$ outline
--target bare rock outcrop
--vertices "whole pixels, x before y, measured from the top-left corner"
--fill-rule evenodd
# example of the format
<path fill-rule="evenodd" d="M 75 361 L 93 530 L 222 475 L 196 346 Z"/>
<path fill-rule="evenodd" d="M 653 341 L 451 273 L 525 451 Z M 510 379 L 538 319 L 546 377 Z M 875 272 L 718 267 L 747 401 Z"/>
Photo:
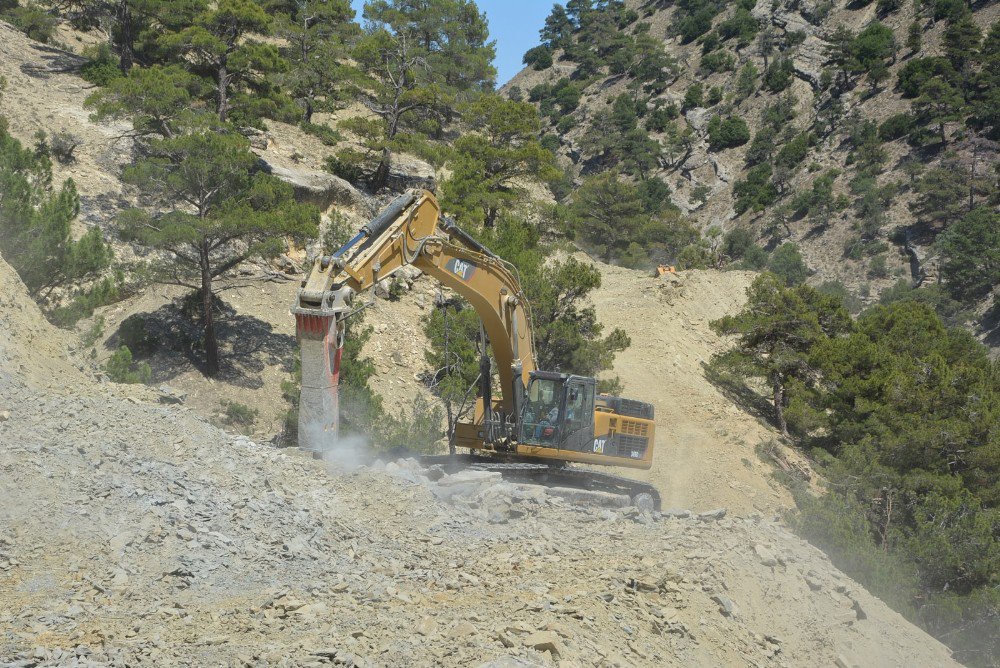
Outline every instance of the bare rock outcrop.
<path fill-rule="evenodd" d="M 387 184 L 392 190 L 401 191 L 413 188 L 420 188 L 432 191 L 437 190 L 437 181 L 435 169 L 429 163 L 409 155 L 394 154 L 391 161 Z"/>
<path fill-rule="evenodd" d="M 334 205 L 359 206 L 363 204 L 365 199 L 361 192 L 344 179 L 330 173 L 304 168 L 291 168 L 269 163 L 261 159 L 263 170 L 293 186 L 297 199 L 317 205 L 323 211 Z"/>

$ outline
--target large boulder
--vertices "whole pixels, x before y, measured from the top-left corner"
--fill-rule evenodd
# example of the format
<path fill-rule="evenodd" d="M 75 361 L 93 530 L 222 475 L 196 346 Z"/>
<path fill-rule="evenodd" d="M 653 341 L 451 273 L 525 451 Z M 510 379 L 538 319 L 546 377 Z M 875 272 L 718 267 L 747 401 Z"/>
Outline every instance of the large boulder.
<path fill-rule="evenodd" d="M 437 186 L 435 169 L 427 162 L 408 155 L 393 154 L 390 164 L 390 169 L 387 181 L 388 187 L 396 191 L 403 191 L 414 188 L 435 191 Z"/>
<path fill-rule="evenodd" d="M 314 204 L 324 211 L 334 205 L 358 206 L 364 203 L 364 197 L 357 189 L 344 179 L 326 172 L 304 168 L 290 168 L 271 164 L 262 159 L 262 168 L 268 173 L 291 185 L 298 200 Z"/>
<path fill-rule="evenodd" d="M 707 129 L 709 122 L 714 114 L 708 109 L 700 107 L 688 109 L 685 113 L 685 118 L 688 124 L 698 133 L 704 133 Z"/>
<path fill-rule="evenodd" d="M 813 35 L 809 35 L 796 51 L 793 57 L 793 67 L 797 76 L 811 85 L 814 90 L 820 89 L 821 76 L 827 59 L 825 52 L 827 42 Z"/>

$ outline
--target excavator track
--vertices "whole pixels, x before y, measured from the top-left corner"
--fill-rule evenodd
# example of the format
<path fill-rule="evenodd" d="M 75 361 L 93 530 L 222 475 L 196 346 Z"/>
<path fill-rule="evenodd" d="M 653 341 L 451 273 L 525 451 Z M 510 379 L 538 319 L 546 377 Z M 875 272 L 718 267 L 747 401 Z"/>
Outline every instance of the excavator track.
<path fill-rule="evenodd" d="M 562 465 L 551 465 L 534 461 L 504 461 L 472 454 L 429 455 L 419 458 L 424 466 L 439 466 L 449 473 L 464 469 L 499 472 L 505 481 L 563 487 L 627 495 L 633 505 L 645 510 L 661 511 L 661 499 L 658 491 L 650 484 L 605 472 Z"/>

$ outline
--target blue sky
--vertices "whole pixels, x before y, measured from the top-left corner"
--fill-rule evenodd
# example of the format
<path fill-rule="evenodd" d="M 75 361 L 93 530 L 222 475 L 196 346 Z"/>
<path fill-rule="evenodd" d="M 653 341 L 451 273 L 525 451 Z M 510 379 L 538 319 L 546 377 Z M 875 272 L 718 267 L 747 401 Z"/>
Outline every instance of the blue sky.
<path fill-rule="evenodd" d="M 498 86 L 504 84 L 522 68 L 522 58 L 525 51 L 539 43 L 539 31 L 554 2 L 546 0 L 477 0 L 478 7 L 487 14 L 492 39 L 497 41 L 497 58 L 495 64 L 498 70 Z M 359 21 L 364 0 L 352 0 L 352 5 L 358 13 Z"/>

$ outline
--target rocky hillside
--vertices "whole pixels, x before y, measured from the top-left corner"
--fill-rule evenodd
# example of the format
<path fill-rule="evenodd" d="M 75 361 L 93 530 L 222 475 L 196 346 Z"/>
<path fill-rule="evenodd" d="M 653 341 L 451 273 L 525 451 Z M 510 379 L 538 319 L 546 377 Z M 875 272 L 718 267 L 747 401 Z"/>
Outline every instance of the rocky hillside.
<path fill-rule="evenodd" d="M 48 325 L 7 265 L 0 260 L 4 300 L 0 333 L 5 362 L 0 377 L 0 635 L 0 663 L 13 666 L 223 664 L 262 665 L 679 665 L 954 665 L 948 651 L 836 570 L 821 553 L 762 516 L 676 510 L 661 515 L 576 506 L 543 489 L 500 483 L 487 474 L 445 476 L 404 462 L 350 472 L 225 434 L 183 408 L 158 404 L 150 392 L 109 391 L 77 372 L 59 343 L 63 337 Z"/>
<path fill-rule="evenodd" d="M 789 240 L 798 244 L 815 282 L 840 281 L 867 303 L 901 279 L 926 286 L 938 281 L 939 233 L 969 209 L 953 202 L 973 197 L 985 205 L 996 193 L 997 126 L 986 118 L 992 78 L 985 73 L 996 66 L 996 36 L 981 43 L 1000 16 L 1000 5 L 993 2 L 913 2 L 783 1 L 713 2 L 630 0 L 594 10 L 592 15 L 554 10 L 543 33 L 544 43 L 525 57 L 531 64 L 505 86 L 506 95 L 536 102 L 547 120 L 550 143 L 576 178 L 609 169 L 636 179 L 659 179 L 670 187 L 670 200 L 705 232 L 749 229 L 760 246 L 770 249 Z M 953 109 L 928 109 L 920 94 L 939 100 L 944 93 L 919 88 L 934 73 L 965 91 Z M 925 199 L 941 167 L 964 176 L 950 186 L 951 196 Z"/>

